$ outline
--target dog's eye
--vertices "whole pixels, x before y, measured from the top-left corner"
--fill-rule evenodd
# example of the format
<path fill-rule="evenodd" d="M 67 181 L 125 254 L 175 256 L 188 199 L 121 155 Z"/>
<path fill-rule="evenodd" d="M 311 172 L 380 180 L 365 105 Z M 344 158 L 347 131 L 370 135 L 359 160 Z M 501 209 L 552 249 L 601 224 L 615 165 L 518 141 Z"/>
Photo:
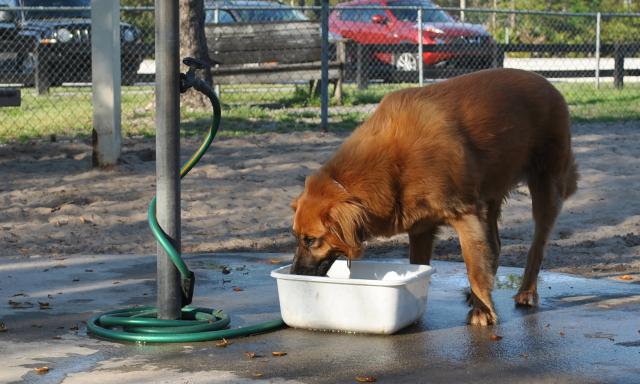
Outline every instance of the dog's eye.
<path fill-rule="evenodd" d="M 306 236 L 303 238 L 303 242 L 306 247 L 309 248 L 315 243 L 316 239 L 316 238 L 308 236 Z"/>

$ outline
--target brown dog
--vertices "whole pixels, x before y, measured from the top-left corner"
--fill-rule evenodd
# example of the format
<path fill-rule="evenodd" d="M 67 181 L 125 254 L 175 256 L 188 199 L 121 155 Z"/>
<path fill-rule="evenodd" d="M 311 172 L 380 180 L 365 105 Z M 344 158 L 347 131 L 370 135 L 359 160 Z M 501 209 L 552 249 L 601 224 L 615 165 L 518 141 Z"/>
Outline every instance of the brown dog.
<path fill-rule="evenodd" d="M 471 289 L 469 323 L 479 325 L 494 324 L 497 319 L 491 298 L 500 247 L 497 223 L 502 203 L 516 184 L 526 180 L 532 197 L 535 232 L 520 290 L 514 298 L 516 304 L 530 306 L 537 304 L 537 279 L 546 242 L 564 200 L 576 191 L 578 174 L 571 149 L 568 109 L 562 95 L 543 77 L 521 70 L 496 69 L 472 73 L 429 86 L 398 91 L 386 96 L 372 116 L 353 132 L 329 161 L 306 180 L 304 191 L 292 204 L 294 211 L 293 230 L 299 244 L 290 272 L 298 274 L 324 275 L 340 254 L 352 259 L 362 256 L 364 240 L 376 236 L 390 236 L 405 232 L 409 234 L 411 263 L 426 264 L 430 262 L 435 232 L 440 225 L 451 225 L 458 233 Z"/>

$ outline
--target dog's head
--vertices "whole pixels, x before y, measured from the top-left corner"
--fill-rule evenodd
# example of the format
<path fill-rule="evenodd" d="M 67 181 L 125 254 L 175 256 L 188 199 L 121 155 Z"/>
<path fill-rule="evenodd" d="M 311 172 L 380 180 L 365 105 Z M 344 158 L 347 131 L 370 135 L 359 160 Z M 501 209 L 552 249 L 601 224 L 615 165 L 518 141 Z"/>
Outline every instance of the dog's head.
<path fill-rule="evenodd" d="M 359 258 L 363 252 L 362 248 L 365 235 L 364 224 L 364 210 L 359 200 L 353 196 L 337 181 L 325 173 L 321 172 L 308 177 L 305 183 L 305 188 L 302 194 L 291 203 L 294 211 L 293 226 L 293 233 L 297 240 L 297 248 L 291 269 L 291 274 L 298 274 L 324 276 L 338 257 L 343 255 L 350 259 Z"/>

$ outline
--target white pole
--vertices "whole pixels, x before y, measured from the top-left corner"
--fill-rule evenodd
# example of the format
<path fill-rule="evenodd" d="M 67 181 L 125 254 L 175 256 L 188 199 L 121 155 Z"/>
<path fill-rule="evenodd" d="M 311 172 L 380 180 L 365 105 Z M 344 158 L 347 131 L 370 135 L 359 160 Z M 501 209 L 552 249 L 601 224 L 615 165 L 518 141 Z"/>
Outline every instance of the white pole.
<path fill-rule="evenodd" d="M 419 81 L 419 85 L 422 86 L 424 85 L 423 60 L 423 22 L 422 24 L 423 16 L 423 10 L 421 6 L 417 11 L 418 29 L 418 63 Z"/>
<path fill-rule="evenodd" d="M 463 22 L 465 21 L 465 14 L 464 10 L 466 7 L 466 0 L 460 0 L 460 21 Z"/>
<path fill-rule="evenodd" d="M 121 82 L 120 11 L 120 5 L 119 0 L 91 0 L 92 30 L 91 37 L 92 51 L 92 72 L 93 114 L 93 165 L 102 167 L 116 164 L 120 156 L 121 150 Z"/>
<path fill-rule="evenodd" d="M 595 83 L 596 89 L 599 89 L 600 81 L 600 56 L 601 34 L 601 14 L 599 11 L 596 16 L 596 44 L 595 59 L 596 63 L 595 72 Z"/>

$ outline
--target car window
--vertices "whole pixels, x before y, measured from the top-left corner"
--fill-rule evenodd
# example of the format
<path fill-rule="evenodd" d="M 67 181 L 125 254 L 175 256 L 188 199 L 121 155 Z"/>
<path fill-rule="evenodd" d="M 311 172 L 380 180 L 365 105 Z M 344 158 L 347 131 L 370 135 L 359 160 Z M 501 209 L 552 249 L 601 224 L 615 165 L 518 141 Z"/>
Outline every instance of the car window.
<path fill-rule="evenodd" d="M 48 7 L 52 8 L 57 7 L 91 7 L 91 0 L 21 0 L 22 6 L 29 7 Z M 77 18 L 91 18 L 90 10 L 78 10 L 80 11 L 72 10 L 66 10 L 64 11 L 31 11 L 25 12 L 26 18 Z"/>
<path fill-rule="evenodd" d="M 226 24 L 231 23 L 235 23 L 235 20 L 229 11 L 225 10 L 219 10 L 218 13 L 218 23 L 224 23 Z M 205 23 L 207 23 L 211 24 L 216 23 L 215 18 L 215 10 L 206 10 L 205 17 Z"/>
<path fill-rule="evenodd" d="M 341 11 L 340 16 L 341 20 L 346 21 L 366 23 L 371 23 L 371 20 L 374 15 L 379 15 L 386 16 L 384 9 L 368 9 L 364 10 L 360 9 L 345 9 Z"/>
<path fill-rule="evenodd" d="M 241 21 L 246 22 L 256 21 L 257 22 L 293 21 L 307 20 L 306 16 L 297 10 L 283 8 L 281 9 L 244 9 L 236 11 Z"/>
<path fill-rule="evenodd" d="M 440 9 L 434 9 L 438 6 L 428 1 L 400 0 L 389 4 L 394 15 L 398 20 L 410 22 L 416 22 L 417 18 L 417 11 L 409 9 L 393 9 L 393 6 L 406 6 L 419 7 L 419 6 L 424 7 L 422 21 L 423 23 L 444 22 L 452 22 L 454 21 L 447 13 Z"/>

